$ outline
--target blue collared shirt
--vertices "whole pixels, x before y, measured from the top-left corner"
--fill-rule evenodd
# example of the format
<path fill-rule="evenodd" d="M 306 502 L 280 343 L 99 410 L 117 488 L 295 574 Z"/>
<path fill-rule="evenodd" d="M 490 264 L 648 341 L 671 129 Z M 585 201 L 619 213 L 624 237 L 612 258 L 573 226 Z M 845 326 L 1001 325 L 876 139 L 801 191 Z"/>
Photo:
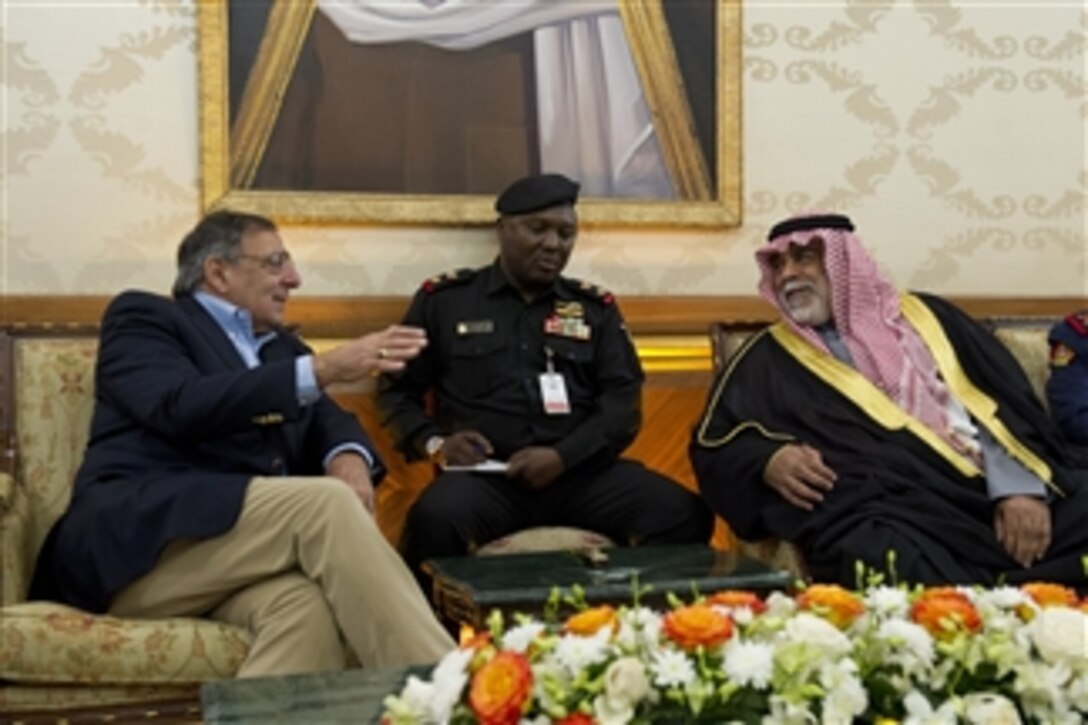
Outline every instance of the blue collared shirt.
<path fill-rule="evenodd" d="M 224 332 L 248 368 L 253 369 L 260 365 L 259 350 L 278 336 L 279 332 L 273 331 L 257 335 L 254 331 L 251 312 L 209 292 L 195 291 L 194 296 Z M 313 355 L 306 355 L 295 358 L 296 397 L 301 406 L 307 406 L 317 401 L 322 396 L 313 369 Z M 323 464 L 326 468 L 331 460 L 340 453 L 347 451 L 355 452 L 362 456 L 369 469 L 373 470 L 374 462 L 370 452 L 358 443 L 348 442 L 336 446 L 326 454 Z"/>

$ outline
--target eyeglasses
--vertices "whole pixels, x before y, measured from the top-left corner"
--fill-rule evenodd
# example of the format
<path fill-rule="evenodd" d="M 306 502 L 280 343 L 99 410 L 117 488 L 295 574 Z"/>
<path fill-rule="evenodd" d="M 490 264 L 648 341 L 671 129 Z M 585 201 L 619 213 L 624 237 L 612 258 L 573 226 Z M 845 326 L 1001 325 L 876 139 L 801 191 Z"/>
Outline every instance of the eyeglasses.
<path fill-rule="evenodd" d="M 280 273 L 288 264 L 293 264 L 293 260 L 289 252 L 285 250 L 281 250 L 267 255 L 255 255 L 240 253 L 233 256 L 237 259 L 249 259 L 255 261 L 265 270 L 274 273 Z"/>

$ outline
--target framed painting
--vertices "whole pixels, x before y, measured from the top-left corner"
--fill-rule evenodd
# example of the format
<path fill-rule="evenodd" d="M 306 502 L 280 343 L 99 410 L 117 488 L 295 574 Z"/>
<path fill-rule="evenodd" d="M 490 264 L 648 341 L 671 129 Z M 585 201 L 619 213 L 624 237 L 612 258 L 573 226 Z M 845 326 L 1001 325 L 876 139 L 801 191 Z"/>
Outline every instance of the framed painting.
<path fill-rule="evenodd" d="M 581 182 L 580 219 L 586 224 L 721 227 L 741 223 L 740 0 L 520 0 L 516 2 L 455 2 L 451 0 L 218 0 L 198 3 L 203 207 L 247 209 L 293 223 L 483 224 L 493 221 L 492 199 L 509 182 L 528 173 L 561 172 Z"/>

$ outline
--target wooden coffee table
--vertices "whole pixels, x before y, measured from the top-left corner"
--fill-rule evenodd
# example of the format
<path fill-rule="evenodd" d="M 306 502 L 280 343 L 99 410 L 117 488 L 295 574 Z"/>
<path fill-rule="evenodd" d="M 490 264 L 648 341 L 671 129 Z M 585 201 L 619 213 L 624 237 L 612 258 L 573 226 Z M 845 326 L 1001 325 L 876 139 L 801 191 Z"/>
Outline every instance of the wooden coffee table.
<path fill-rule="evenodd" d="M 595 563 L 582 551 L 562 551 L 477 557 L 437 558 L 424 563 L 424 568 L 433 578 L 433 596 L 436 610 L 451 623 L 482 628 L 490 611 L 540 613 L 555 588 L 566 589 L 579 584 L 589 603 L 631 603 L 636 585 L 640 591 L 650 589 L 640 600 L 647 605 L 662 605 L 668 592 L 689 600 L 697 594 L 709 594 L 726 589 L 744 589 L 759 592 L 789 589 L 794 583 L 793 575 L 737 553 L 716 550 L 702 545 L 680 545 L 605 549 L 606 561 Z"/>

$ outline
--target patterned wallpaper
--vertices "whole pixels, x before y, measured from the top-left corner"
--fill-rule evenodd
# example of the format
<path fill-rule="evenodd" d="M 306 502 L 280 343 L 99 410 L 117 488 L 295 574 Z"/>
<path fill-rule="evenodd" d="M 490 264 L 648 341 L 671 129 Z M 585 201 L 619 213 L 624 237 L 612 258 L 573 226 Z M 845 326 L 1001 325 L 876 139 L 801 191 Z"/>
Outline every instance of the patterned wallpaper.
<path fill-rule="evenodd" d="M 752 294 L 755 285 L 751 255 L 769 224 L 797 209 L 835 209 L 851 214 L 882 264 L 901 286 L 960 294 L 1088 296 L 1088 268 L 1085 45 L 1088 40 L 1088 13 L 1082 1 L 958 0 L 746 0 L 744 7 L 744 226 L 728 231 L 588 230 L 581 236 L 569 271 L 627 294 Z M 158 0 L 40 2 L 36 0 L 0 0 L 0 43 L 3 47 L 3 236 L 0 240 L 0 291 L 9 294 L 108 294 L 128 285 L 166 291 L 172 278 L 175 245 L 198 215 L 198 152 L 195 17 L 192 1 Z M 408 294 L 421 279 L 448 268 L 486 263 L 495 251 L 490 231 L 440 228 L 291 228 L 284 231 L 311 294 Z"/>

